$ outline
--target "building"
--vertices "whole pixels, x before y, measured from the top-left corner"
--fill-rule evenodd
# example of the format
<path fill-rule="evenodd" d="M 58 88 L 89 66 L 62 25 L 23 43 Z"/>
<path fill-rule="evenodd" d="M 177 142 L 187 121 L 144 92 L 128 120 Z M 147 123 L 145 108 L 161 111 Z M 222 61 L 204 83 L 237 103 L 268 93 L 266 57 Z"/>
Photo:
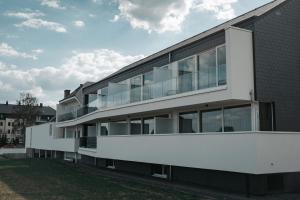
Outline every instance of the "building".
<path fill-rule="evenodd" d="M 7 101 L 5 104 L 0 104 L 0 138 L 4 136 L 6 136 L 8 142 L 12 142 L 13 140 L 18 139 L 20 143 L 24 143 L 23 142 L 22 136 L 20 131 L 17 131 L 13 128 L 16 117 L 16 110 L 22 105 L 16 105 L 10 104 L 9 105 Z M 37 124 L 45 123 L 50 121 L 51 119 L 55 118 L 55 114 L 56 112 L 53 108 L 46 106 L 48 107 L 42 105 L 41 103 L 38 107 L 37 105 L 40 114 L 41 115 L 37 116 L 36 123 Z"/>
<path fill-rule="evenodd" d="M 156 177 L 172 181 L 202 185 L 237 192 L 245 192 L 258 195 L 276 191 L 300 191 L 300 172 L 300 55 L 300 19 L 300 0 L 277 0 L 156 53 L 121 69 L 98 82 L 81 87 L 81 95 L 63 98 L 57 106 L 57 121 L 55 125 L 56 133 L 64 136 L 53 143 L 71 142 L 67 138 L 72 138 L 71 152 L 65 152 L 53 148 L 47 143 L 46 134 L 53 135 L 45 131 L 45 138 L 34 142 L 36 127 L 27 128 L 27 135 L 31 134 L 31 142 L 26 141 L 26 146 L 37 156 L 49 155 L 58 152 L 66 158 L 73 158 L 85 163 L 105 168 L 142 175 Z M 79 149 L 72 147 L 78 141 Z"/>

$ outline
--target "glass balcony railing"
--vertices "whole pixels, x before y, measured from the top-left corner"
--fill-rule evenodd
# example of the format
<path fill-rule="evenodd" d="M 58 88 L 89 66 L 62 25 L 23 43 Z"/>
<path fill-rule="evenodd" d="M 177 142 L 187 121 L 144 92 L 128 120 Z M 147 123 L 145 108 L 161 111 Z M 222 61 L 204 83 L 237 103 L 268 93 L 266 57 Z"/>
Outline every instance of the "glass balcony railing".
<path fill-rule="evenodd" d="M 97 148 L 97 137 L 80 137 L 79 143 L 79 147 L 84 148 Z"/>
<path fill-rule="evenodd" d="M 136 87 L 132 89 L 128 89 L 118 90 L 108 88 L 108 96 L 98 96 L 98 98 L 94 98 L 89 104 L 79 109 L 74 113 L 69 113 L 62 115 L 58 117 L 58 121 L 64 121 L 73 119 L 77 117 L 80 117 L 92 112 L 106 108 L 128 104 L 163 97 L 184 93 L 192 91 L 205 89 L 220 86 L 226 84 L 226 76 L 221 74 L 217 76 L 216 71 L 209 71 L 208 69 L 207 73 L 201 74 L 193 72 L 183 72 L 184 74 L 161 81 L 153 81 L 140 87 Z"/>

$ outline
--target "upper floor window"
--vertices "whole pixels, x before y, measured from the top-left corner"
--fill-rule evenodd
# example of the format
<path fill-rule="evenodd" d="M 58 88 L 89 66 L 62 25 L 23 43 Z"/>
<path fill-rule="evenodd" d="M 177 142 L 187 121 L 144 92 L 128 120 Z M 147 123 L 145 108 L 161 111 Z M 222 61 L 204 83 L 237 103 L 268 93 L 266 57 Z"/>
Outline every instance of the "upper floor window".
<path fill-rule="evenodd" d="M 11 126 L 11 122 L 8 122 L 8 126 Z"/>
<path fill-rule="evenodd" d="M 198 132 L 198 113 L 196 112 L 192 112 L 190 113 L 180 113 L 179 116 L 179 132 L 182 133 L 194 133 Z"/>
<path fill-rule="evenodd" d="M 192 91 L 195 89 L 195 65 L 196 67 L 195 57 L 191 57 L 180 61 L 178 61 L 178 83 L 177 81 L 178 87 L 178 92 L 181 93 L 185 92 Z"/>
<path fill-rule="evenodd" d="M 130 79 L 130 102 L 136 102 L 141 101 L 142 84 L 142 77 L 140 76 L 136 76 L 138 77 L 134 77 Z"/>
<path fill-rule="evenodd" d="M 226 50 L 225 46 L 221 46 L 205 52 L 200 54 L 198 57 L 198 64 L 199 62 L 198 69 L 198 88 L 201 89 L 213 87 L 215 87 L 219 85 L 225 85 L 226 83 Z"/>

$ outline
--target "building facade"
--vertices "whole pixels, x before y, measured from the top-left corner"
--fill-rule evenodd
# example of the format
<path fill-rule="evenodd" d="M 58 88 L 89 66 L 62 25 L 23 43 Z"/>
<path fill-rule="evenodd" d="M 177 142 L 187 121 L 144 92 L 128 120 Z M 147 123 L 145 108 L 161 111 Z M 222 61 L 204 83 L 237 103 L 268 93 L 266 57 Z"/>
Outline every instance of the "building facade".
<path fill-rule="evenodd" d="M 16 111 L 19 107 L 20 105 L 7 104 L 9 103 L 7 102 L 4 104 L 0 104 L 0 138 L 5 137 L 6 137 L 8 143 L 12 142 L 12 141 L 17 139 L 20 143 L 24 143 L 22 133 L 14 128 L 14 124 L 16 119 Z M 40 114 L 36 119 L 36 124 L 39 124 L 48 122 L 52 119 L 53 120 L 54 119 L 56 115 L 56 111 L 52 108 L 47 106 L 48 107 L 42 105 L 41 103 L 38 107 L 37 105 Z"/>
<path fill-rule="evenodd" d="M 275 191 L 292 191 L 299 190 L 300 176 L 300 83 L 300 36 L 299 38 L 300 22 L 299 18 L 300 2 L 296 0 L 277 0 L 186 40 L 172 46 L 128 66 L 97 82 L 82 86 L 81 95 L 66 97 L 57 105 L 57 121 L 55 125 L 58 132 L 62 131 L 66 140 L 68 134 L 78 141 L 79 148 L 73 151 L 73 157 L 83 162 L 105 168 L 161 178 L 173 181 L 196 184 L 238 192 L 245 192 L 255 194 L 264 194 Z M 49 151 L 41 146 L 31 143 L 28 147 L 36 152 Z M 28 129 L 27 134 L 33 131 L 35 127 Z"/>

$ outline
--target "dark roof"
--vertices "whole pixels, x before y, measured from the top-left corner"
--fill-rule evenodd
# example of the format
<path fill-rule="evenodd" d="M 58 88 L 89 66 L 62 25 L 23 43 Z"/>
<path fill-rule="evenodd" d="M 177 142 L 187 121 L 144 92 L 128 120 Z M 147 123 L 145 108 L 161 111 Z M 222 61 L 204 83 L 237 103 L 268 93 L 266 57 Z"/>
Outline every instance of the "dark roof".
<path fill-rule="evenodd" d="M 200 40 L 213 34 L 226 29 L 250 18 L 259 16 L 263 15 L 288 0 L 275 0 L 255 9 L 239 16 L 226 22 L 221 24 L 201 33 L 189 38 L 182 41 L 178 43 L 160 51 L 142 59 L 122 68 L 119 70 L 104 78 L 99 81 L 92 84 L 86 87 L 87 88 L 98 83 L 115 76 L 123 72 L 128 70 L 139 66 L 154 59 L 171 52 L 174 50 L 192 43 L 196 41 Z"/>
<path fill-rule="evenodd" d="M 84 87 L 86 87 L 93 84 L 95 82 L 87 82 L 83 84 L 80 84 L 80 86 L 76 88 L 73 92 L 69 93 L 71 94 L 61 100 L 60 101 L 60 102 L 69 98 L 74 97 L 75 97 L 80 90 Z"/>
<path fill-rule="evenodd" d="M 7 104 L 0 104 L 0 114 L 14 114 L 15 110 L 21 105 Z M 55 116 L 56 114 L 56 113 L 55 109 L 52 108 L 48 106 L 37 106 L 41 114 L 42 115 L 51 116 Z"/>

